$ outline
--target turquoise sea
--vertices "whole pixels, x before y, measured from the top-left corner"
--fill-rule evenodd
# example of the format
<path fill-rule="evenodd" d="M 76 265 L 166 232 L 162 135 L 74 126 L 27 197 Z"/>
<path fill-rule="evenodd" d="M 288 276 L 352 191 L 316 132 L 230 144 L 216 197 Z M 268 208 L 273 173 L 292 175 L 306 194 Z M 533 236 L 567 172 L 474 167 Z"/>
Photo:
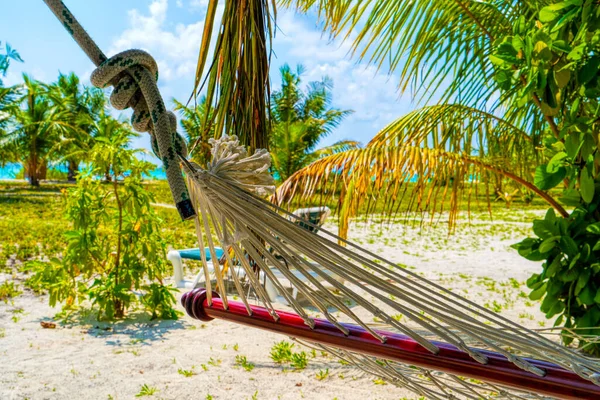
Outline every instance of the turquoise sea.
<path fill-rule="evenodd" d="M 11 164 L 4 165 L 4 167 L 0 166 L 0 180 L 9 180 L 14 179 L 18 176 L 22 169 L 20 164 Z M 149 173 L 147 177 L 151 179 L 162 180 L 166 180 L 166 174 L 163 168 L 159 167 Z M 66 168 L 60 165 L 58 166 L 51 166 L 52 169 L 57 170 L 62 172 L 66 172 Z"/>

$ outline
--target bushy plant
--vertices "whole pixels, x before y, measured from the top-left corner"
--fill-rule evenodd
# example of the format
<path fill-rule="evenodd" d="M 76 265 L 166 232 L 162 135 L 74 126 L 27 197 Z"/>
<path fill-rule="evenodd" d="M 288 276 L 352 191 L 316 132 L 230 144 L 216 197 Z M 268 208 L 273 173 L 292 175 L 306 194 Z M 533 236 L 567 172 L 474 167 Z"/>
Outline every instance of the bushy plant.
<path fill-rule="evenodd" d="M 535 170 L 535 185 L 544 191 L 562 186 L 562 195 L 558 199 L 563 206 L 575 208 L 569 213 L 559 208 L 560 216 L 550 209 L 544 219 L 535 221 L 533 227 L 536 237 L 526 239 L 515 246 L 524 257 L 536 261 L 544 261 L 542 273 L 533 275 L 527 282 L 532 291 L 530 297 L 536 300 L 543 299 L 541 308 L 548 318 L 558 316 L 554 324 L 577 329 L 580 347 L 591 354 L 600 355 L 600 346 L 585 339 L 586 335 L 599 336 L 600 332 L 600 193 L 598 185 L 600 158 L 598 150 L 600 79 L 600 7 L 593 1 L 569 0 L 553 3 L 541 9 L 535 19 L 528 21 L 522 16 L 514 26 L 514 34 L 498 41 L 493 59 L 497 69 L 496 79 L 502 88 L 524 105 L 529 102 L 538 103 L 549 123 L 541 138 L 546 161 Z M 563 332 L 563 340 L 567 345 L 573 341 L 573 336 L 566 328 Z"/>
<path fill-rule="evenodd" d="M 72 224 L 72 229 L 65 233 L 68 243 L 61 260 L 55 259 L 43 268 L 38 269 L 36 276 L 44 282 L 50 296 L 50 305 L 63 301 L 68 309 L 88 299 L 98 308 L 98 316 L 110 319 L 124 317 L 127 310 L 135 304 L 141 304 L 152 314 L 152 318 L 176 318 L 174 288 L 164 285 L 163 278 L 167 270 L 166 257 L 166 245 L 161 235 L 162 221 L 152 209 L 153 197 L 142 181 L 142 176 L 154 167 L 151 163 L 138 160 L 135 151 L 127 149 L 128 133 L 124 131 L 121 136 L 97 143 L 91 152 L 92 167 L 80 175 L 76 187 L 67 191 L 65 215 Z M 101 181 L 98 176 L 106 178 L 106 171 L 110 171 L 110 182 Z"/>

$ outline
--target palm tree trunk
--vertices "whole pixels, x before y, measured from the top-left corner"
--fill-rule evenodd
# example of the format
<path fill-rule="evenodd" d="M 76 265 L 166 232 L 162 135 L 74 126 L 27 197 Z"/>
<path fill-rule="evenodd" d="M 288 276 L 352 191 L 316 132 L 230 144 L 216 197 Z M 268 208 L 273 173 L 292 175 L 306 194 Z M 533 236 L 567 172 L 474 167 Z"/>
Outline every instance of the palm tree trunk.
<path fill-rule="evenodd" d="M 67 163 L 68 172 L 67 173 L 67 180 L 70 182 L 75 182 L 76 180 L 76 176 L 78 172 L 79 162 L 75 160 L 68 160 Z"/>
<path fill-rule="evenodd" d="M 43 180 L 47 179 L 47 176 L 48 164 L 47 160 L 39 160 L 38 163 L 37 176 L 38 180 Z"/>
<path fill-rule="evenodd" d="M 26 162 L 24 166 L 25 166 L 25 176 L 29 181 L 31 186 L 39 186 L 39 183 L 37 171 L 38 166 L 37 165 L 37 159 L 34 157 L 30 157 Z"/>

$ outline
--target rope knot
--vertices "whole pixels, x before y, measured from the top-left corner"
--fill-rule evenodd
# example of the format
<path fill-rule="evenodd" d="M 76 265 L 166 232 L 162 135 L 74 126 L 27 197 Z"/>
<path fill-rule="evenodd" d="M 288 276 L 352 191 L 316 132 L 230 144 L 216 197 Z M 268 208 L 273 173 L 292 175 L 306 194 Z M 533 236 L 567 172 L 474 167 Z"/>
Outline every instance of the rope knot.
<path fill-rule="evenodd" d="M 132 108 L 134 112 L 131 118 L 131 123 L 134 129 L 139 132 L 148 132 L 152 135 L 151 142 L 153 151 L 158 157 L 163 158 L 159 148 L 154 126 L 158 121 L 162 114 L 167 115 L 169 128 L 175 151 L 183 157 L 187 157 L 187 147 L 183 138 L 177 134 L 177 119 L 173 113 L 165 109 L 162 98 L 153 95 L 145 87 L 155 86 L 158 78 L 158 65 L 152 56 L 143 50 L 133 49 L 119 53 L 105 61 L 94 70 L 90 78 L 93 85 L 102 88 L 113 85 L 114 89 L 110 97 L 110 102 L 113 107 L 119 110 L 123 110 L 127 108 Z"/>
<path fill-rule="evenodd" d="M 141 50 L 133 50 L 125 51 L 103 61 L 93 72 L 90 79 L 94 86 L 102 88 L 112 85 L 114 89 L 110 97 L 111 104 L 117 109 L 121 110 L 130 107 L 134 110 L 131 120 L 133 128 L 137 131 L 150 133 L 152 148 L 155 154 L 160 158 L 163 163 L 167 177 L 178 211 L 184 220 L 194 216 L 195 212 L 179 167 L 179 158 L 187 158 L 187 147 L 183 138 L 177 134 L 177 123 L 176 116 L 171 112 L 167 111 L 157 86 L 158 70 L 156 62 L 151 55 Z"/>

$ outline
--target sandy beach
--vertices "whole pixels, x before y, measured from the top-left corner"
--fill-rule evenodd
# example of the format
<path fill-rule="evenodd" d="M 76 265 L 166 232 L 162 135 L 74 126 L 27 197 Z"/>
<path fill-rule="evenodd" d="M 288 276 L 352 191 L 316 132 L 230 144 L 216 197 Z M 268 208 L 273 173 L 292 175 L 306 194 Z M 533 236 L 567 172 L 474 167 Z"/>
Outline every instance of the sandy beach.
<path fill-rule="evenodd" d="M 37 296 L 24 288 L 24 293 L 5 304 L 0 302 L 0 399 L 131 399 L 146 393 L 150 398 L 165 399 L 416 399 L 416 395 L 363 374 L 357 369 L 340 363 L 330 355 L 307 351 L 308 366 L 300 372 L 276 363 L 269 356 L 273 345 L 287 337 L 217 320 L 205 324 L 185 316 L 176 321 L 151 321 L 134 313 L 126 320 L 114 323 L 95 322 L 92 316 L 76 323 L 57 323 L 55 330 L 41 327 L 41 321 L 51 321 L 58 310 L 47 306 L 47 296 Z M 486 216 L 474 216 L 470 224 L 461 223 L 454 235 L 448 237 L 446 224 L 420 228 L 419 224 L 397 222 L 381 227 L 376 218 L 370 221 L 358 220 L 353 222 L 350 231 L 351 240 L 442 285 L 526 326 L 537 328 L 550 324 L 538 310 L 539 304 L 528 300 L 525 279 L 540 269 L 539 263 L 526 261 L 508 246 L 527 236 L 531 219 L 540 212 L 510 211 L 491 220 Z M 255 367 L 247 371 L 240 364 L 241 355 Z M 3 273 L 0 282 L 13 277 Z M 331 222 L 325 227 L 336 230 Z"/>

